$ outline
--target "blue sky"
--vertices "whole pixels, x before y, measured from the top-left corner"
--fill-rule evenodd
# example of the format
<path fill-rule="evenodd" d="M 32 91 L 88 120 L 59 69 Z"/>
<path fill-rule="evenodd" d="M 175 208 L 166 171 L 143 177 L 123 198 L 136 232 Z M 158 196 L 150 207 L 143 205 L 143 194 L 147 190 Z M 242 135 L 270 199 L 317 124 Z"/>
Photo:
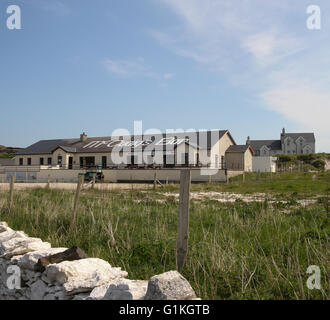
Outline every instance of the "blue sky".
<path fill-rule="evenodd" d="M 318 151 L 330 152 L 330 3 L 326 0 L 279 0 L 275 1 L 253 0 L 94 0 L 1 0 L 0 8 L 0 145 L 25 147 L 41 139 L 78 137 L 83 130 L 90 136 L 105 136 L 120 128 L 133 130 L 133 120 L 143 120 L 143 130 L 153 128 L 162 129 L 229 129 L 237 143 L 244 143 L 248 134 L 253 139 L 278 139 L 283 126 L 288 132 L 303 131 L 315 131 Z M 13 4 L 21 7 L 22 30 L 10 30 L 6 29 L 7 7 Z M 321 30 L 310 30 L 306 27 L 307 7 L 314 4 L 321 7 Z"/>

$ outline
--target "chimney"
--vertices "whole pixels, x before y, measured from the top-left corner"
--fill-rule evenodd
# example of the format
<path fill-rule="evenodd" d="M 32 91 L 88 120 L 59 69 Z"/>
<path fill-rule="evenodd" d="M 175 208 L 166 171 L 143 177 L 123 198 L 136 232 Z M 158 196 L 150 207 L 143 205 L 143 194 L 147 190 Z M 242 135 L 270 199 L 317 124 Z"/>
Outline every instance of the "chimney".
<path fill-rule="evenodd" d="M 246 141 L 246 145 L 250 145 L 250 136 L 248 136 Z"/>
<path fill-rule="evenodd" d="M 87 140 L 87 136 L 85 132 L 83 132 L 80 136 L 80 140 L 81 142 L 85 142 Z"/>
<path fill-rule="evenodd" d="M 285 133 L 285 128 L 283 128 L 282 131 L 282 135 L 285 135 L 286 131 Z"/>

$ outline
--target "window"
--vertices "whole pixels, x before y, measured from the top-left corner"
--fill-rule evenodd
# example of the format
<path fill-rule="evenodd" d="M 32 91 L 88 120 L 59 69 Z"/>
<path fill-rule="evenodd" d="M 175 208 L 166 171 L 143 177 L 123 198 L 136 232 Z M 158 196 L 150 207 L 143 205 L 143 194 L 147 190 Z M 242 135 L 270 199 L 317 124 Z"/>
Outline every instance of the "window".
<path fill-rule="evenodd" d="M 19 158 L 19 165 L 22 166 L 23 164 L 23 158 Z"/>
<path fill-rule="evenodd" d="M 27 165 L 31 166 L 32 160 L 31 158 L 27 158 Z"/>
<path fill-rule="evenodd" d="M 106 156 L 102 156 L 102 167 L 103 169 L 107 168 L 107 157 Z"/>
<path fill-rule="evenodd" d="M 47 160 L 47 164 L 51 166 L 52 164 L 52 159 L 50 156 Z"/>
<path fill-rule="evenodd" d="M 40 166 L 44 165 L 44 158 L 40 158 Z"/>
<path fill-rule="evenodd" d="M 62 156 L 58 156 L 58 165 L 62 165 Z"/>

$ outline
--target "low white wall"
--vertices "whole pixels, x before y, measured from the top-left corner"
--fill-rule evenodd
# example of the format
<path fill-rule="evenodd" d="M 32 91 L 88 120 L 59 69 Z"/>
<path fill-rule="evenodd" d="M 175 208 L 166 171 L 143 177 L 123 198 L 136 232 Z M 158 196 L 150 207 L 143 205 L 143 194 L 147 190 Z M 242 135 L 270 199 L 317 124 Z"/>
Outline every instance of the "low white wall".
<path fill-rule="evenodd" d="M 113 182 L 124 181 L 128 182 L 133 181 L 144 182 L 150 182 L 154 181 L 155 173 L 158 180 L 165 181 L 176 182 L 180 182 L 180 169 L 106 169 L 102 171 L 105 177 L 104 182 Z M 37 172 L 31 172 L 25 173 L 28 178 L 27 181 L 32 182 L 47 182 L 49 178 L 51 182 L 78 182 L 78 173 L 84 173 L 84 170 L 62 170 L 44 169 Z M 191 170 L 192 178 L 192 182 L 208 182 L 211 175 L 211 180 L 217 182 L 226 182 L 226 170 L 192 168 Z M 14 171 L 0 172 L 0 182 L 8 181 L 8 174 L 15 174 Z M 241 171 L 232 171 L 228 170 L 227 173 L 229 178 L 243 173 Z M 24 172 L 20 172 L 15 175 L 23 175 L 24 178 Z M 15 180 L 24 182 L 25 180 L 21 178 Z"/>

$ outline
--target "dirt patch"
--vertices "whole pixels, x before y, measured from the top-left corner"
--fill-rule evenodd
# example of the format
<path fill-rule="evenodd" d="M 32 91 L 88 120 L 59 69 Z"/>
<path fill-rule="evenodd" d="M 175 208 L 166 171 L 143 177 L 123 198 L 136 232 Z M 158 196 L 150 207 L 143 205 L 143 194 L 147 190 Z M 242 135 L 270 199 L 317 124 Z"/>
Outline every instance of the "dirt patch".
<path fill-rule="evenodd" d="M 256 193 L 249 195 L 245 195 L 233 193 L 225 192 L 192 192 L 190 195 L 192 200 L 214 200 L 220 202 L 234 202 L 237 200 L 241 200 L 245 202 L 262 202 L 266 200 L 271 203 L 277 202 L 281 202 L 286 203 L 289 201 L 285 200 L 281 200 L 270 198 L 267 194 L 263 193 Z M 303 199 L 305 200 L 297 200 L 297 203 L 304 205 L 315 203 L 318 200 Z M 163 193 L 161 194 L 167 197 L 172 197 L 179 198 L 179 193 Z"/>

